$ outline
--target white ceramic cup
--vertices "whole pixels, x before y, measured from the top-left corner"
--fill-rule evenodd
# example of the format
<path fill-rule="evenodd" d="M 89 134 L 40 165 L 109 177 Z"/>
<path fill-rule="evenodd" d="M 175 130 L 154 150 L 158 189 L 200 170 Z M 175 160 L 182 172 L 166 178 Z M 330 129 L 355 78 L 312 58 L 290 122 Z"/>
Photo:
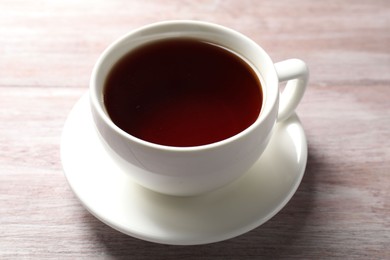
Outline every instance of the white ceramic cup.
<path fill-rule="evenodd" d="M 308 76 L 308 69 L 303 61 L 296 59 L 291 59 L 274 64 L 265 51 L 253 41 L 240 33 L 222 26 L 205 22 L 193 21 L 167 21 L 149 25 L 133 31 L 129 33 L 112 44 L 102 53 L 93 70 L 90 82 L 90 100 L 93 118 L 97 129 L 104 144 L 116 162 L 139 184 L 145 187 L 158 192 L 171 195 L 197 195 L 217 189 L 233 181 L 247 172 L 252 165 L 256 162 L 266 148 L 276 123 L 289 117 L 294 111 L 301 99 L 306 87 Z M 178 147 L 166 146 L 148 142 L 132 136 L 115 125 L 111 120 L 105 108 L 103 100 L 103 91 L 106 77 L 117 61 L 126 54 L 143 44 L 153 41 L 174 37 L 193 38 L 214 43 L 230 50 L 245 60 L 257 73 L 262 85 L 263 99 L 263 106 L 257 120 L 249 127 L 238 134 L 221 141 L 206 145 L 190 147 Z M 279 84 L 283 81 L 288 81 L 285 90 L 279 95 Z"/>

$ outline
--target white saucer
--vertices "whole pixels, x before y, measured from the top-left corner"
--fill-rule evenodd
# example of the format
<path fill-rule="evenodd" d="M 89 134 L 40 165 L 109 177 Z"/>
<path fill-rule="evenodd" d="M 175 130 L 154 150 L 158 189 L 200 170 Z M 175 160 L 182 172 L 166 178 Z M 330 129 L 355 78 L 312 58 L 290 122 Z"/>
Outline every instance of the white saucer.
<path fill-rule="evenodd" d="M 71 187 L 76 195 L 87 209 L 100 220 L 112 227 L 128 235 L 145 240 L 164 244 L 187 245 L 212 243 L 235 237 L 256 228 L 268 220 L 283 208 L 293 195 L 301 182 L 307 162 L 307 146 L 305 134 L 297 116 L 294 115 L 286 121 L 278 124 L 269 145 L 264 153 L 252 169 L 237 181 L 219 190 L 198 197 L 176 197 L 159 194 L 148 190 L 134 183 L 129 176 L 118 167 L 104 148 L 98 137 L 92 121 L 87 92 L 77 103 L 69 115 L 64 127 L 61 144 L 61 158 L 65 174 Z"/>

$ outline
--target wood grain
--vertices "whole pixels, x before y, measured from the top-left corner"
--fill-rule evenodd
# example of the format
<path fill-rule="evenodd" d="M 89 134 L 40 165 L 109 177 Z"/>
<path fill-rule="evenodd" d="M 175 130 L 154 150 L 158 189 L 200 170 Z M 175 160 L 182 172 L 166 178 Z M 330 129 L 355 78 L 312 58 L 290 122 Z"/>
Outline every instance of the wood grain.
<path fill-rule="evenodd" d="M 190 1 L 16 1 L 2 0 L 0 4 L 0 259 L 259 259 L 263 258 L 316 259 L 390 259 L 390 39 L 390 2 L 385 0 L 361 1 L 311 0 L 283 1 L 224 1 L 212 0 Z M 152 244 L 121 234 L 97 220 L 84 209 L 72 193 L 64 177 L 59 157 L 60 139 L 63 124 L 72 106 L 87 89 L 90 72 L 98 56 L 109 43 L 128 31 L 148 23 L 169 19 L 196 19 L 219 23 L 244 33 L 264 47 L 275 61 L 296 57 L 306 60 L 311 70 L 310 86 L 298 110 L 308 138 L 309 154 L 307 169 L 303 181 L 294 197 L 280 213 L 259 228 L 233 239 L 208 245 L 183 247 Z"/>

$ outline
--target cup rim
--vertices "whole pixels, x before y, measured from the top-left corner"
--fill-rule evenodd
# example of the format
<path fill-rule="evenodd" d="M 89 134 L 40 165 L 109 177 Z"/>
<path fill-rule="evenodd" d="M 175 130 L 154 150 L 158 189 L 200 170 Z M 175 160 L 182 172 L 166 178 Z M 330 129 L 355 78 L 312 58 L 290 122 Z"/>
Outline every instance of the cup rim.
<path fill-rule="evenodd" d="M 258 127 L 258 125 L 262 124 L 272 111 L 272 108 L 268 109 L 264 112 L 264 105 L 265 101 L 274 103 L 277 99 L 276 95 L 272 101 L 268 93 L 265 99 L 264 97 L 264 88 L 263 91 L 263 106 L 257 119 L 249 127 L 234 135 L 219 141 L 207 144 L 195 146 L 172 146 L 159 144 L 147 141 L 132 135 L 123 130 L 114 123 L 104 109 L 101 94 L 98 93 L 97 80 L 97 76 L 110 53 L 114 52 L 118 45 L 140 32 L 152 29 L 156 27 L 178 25 L 208 27 L 213 29 L 227 32 L 241 38 L 255 46 L 262 54 L 272 68 L 271 72 L 277 78 L 276 70 L 274 69 L 273 62 L 269 56 L 262 47 L 246 36 L 234 30 L 224 26 L 210 22 L 193 20 L 169 20 L 165 21 L 157 22 L 140 27 L 125 34 L 110 44 L 102 53 L 99 57 L 93 68 L 89 84 L 89 94 L 91 104 L 100 117 L 107 126 L 117 134 L 126 139 L 141 146 L 145 146 L 150 148 L 174 152 L 178 151 L 183 152 L 189 152 L 213 149 L 238 140 L 247 135 Z M 262 86 L 265 86 L 262 77 L 258 76 Z"/>

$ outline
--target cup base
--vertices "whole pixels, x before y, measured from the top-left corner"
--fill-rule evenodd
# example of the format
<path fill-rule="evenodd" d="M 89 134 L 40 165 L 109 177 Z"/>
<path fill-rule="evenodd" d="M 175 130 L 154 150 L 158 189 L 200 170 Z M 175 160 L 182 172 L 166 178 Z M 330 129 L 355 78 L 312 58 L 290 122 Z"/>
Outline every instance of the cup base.
<path fill-rule="evenodd" d="M 285 206 L 297 189 L 302 179 L 307 161 L 307 141 L 301 124 L 296 114 L 276 125 L 273 135 L 267 148 L 261 157 L 250 170 L 235 182 L 213 192 L 198 196 L 190 197 L 177 197 L 159 194 L 142 187 L 132 181 L 130 177 L 118 166 L 104 147 L 95 131 L 89 104 L 88 92 L 77 103 L 69 115 L 64 127 L 61 142 L 61 158 L 64 171 L 70 186 L 83 205 L 95 216 L 108 225 L 126 234 L 140 239 L 163 244 L 186 245 L 205 244 L 229 239 L 245 233 L 261 225 L 271 218 Z"/>

